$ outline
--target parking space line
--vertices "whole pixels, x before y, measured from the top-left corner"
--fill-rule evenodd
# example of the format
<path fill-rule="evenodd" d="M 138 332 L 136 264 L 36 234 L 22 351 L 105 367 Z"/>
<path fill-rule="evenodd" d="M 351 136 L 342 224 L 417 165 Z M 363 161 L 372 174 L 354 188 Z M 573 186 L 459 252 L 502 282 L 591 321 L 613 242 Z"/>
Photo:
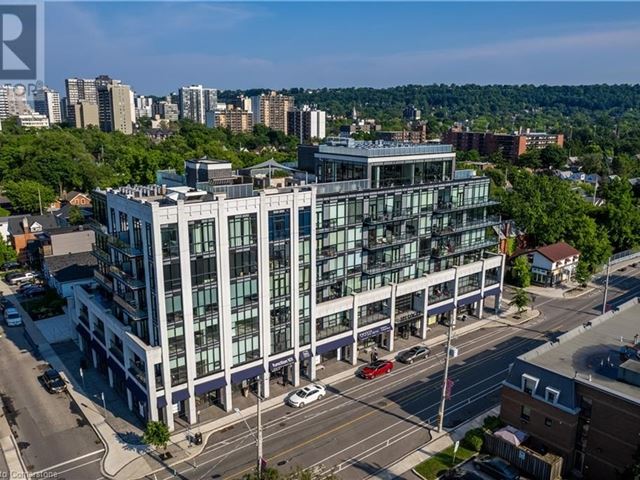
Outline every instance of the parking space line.
<path fill-rule="evenodd" d="M 50 466 L 37 472 L 32 473 L 34 476 L 54 469 L 74 462 L 80 460 L 84 459 L 97 454 L 104 452 L 104 449 L 100 449 L 77 457 L 55 465 Z M 62 473 L 61 471 L 57 473 Z"/>

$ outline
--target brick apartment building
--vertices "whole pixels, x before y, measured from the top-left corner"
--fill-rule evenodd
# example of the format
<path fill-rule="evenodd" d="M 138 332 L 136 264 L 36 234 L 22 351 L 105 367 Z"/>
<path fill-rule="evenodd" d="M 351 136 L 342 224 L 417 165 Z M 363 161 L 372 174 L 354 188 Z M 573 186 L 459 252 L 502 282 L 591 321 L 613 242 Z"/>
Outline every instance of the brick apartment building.
<path fill-rule="evenodd" d="M 640 345 L 637 340 L 640 329 L 640 308 L 637 298 L 622 306 L 618 312 L 610 312 L 563 335 L 555 343 L 548 342 L 516 359 L 503 386 L 501 397 L 501 418 L 507 423 L 528 434 L 527 447 L 542 453 L 548 452 L 563 456 L 563 476 L 573 475 L 587 479 L 605 479 L 614 478 L 629 465 L 640 444 Z"/>
<path fill-rule="evenodd" d="M 551 134 L 543 132 L 531 132 L 528 130 L 522 133 L 504 134 L 489 132 L 480 132 L 466 131 L 459 127 L 454 127 L 447 131 L 443 136 L 443 143 L 452 144 L 456 150 L 461 151 L 477 150 L 483 156 L 487 156 L 499 151 L 506 160 L 514 161 L 527 150 L 536 149 L 543 149 L 549 145 L 555 144 L 561 147 L 564 145 L 564 134 Z"/>

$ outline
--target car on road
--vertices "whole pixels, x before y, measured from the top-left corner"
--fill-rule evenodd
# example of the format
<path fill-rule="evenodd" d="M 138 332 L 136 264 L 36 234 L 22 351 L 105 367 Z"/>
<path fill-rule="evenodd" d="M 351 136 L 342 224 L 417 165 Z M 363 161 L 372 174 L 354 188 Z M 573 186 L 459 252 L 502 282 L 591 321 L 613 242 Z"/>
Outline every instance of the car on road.
<path fill-rule="evenodd" d="M 29 272 L 16 272 L 7 274 L 5 278 L 9 285 L 19 285 L 23 283 L 28 282 L 36 278 L 36 273 L 27 271 Z"/>
<path fill-rule="evenodd" d="M 430 354 L 430 349 L 424 346 L 415 346 L 410 349 L 400 353 L 398 356 L 398 360 L 403 363 L 410 364 L 417 360 L 426 359 Z"/>
<path fill-rule="evenodd" d="M 319 400 L 325 396 L 326 390 L 324 386 L 317 384 L 310 384 L 298 390 L 288 397 L 287 403 L 292 406 L 298 408 L 302 407 L 312 402 Z"/>
<path fill-rule="evenodd" d="M 7 261 L 9 262 L 5 262 L 0 266 L 0 270 L 5 271 L 15 270 L 20 268 L 22 266 L 16 261 Z"/>
<path fill-rule="evenodd" d="M 60 393 L 66 391 L 67 387 L 65 382 L 58 371 L 54 369 L 48 369 L 42 376 L 42 380 L 45 387 L 49 393 Z"/>
<path fill-rule="evenodd" d="M 389 360 L 377 360 L 365 366 L 361 369 L 359 373 L 362 378 L 368 379 L 372 379 L 378 376 L 386 374 L 391 372 L 393 368 L 393 362 Z"/>
<path fill-rule="evenodd" d="M 22 318 L 18 310 L 14 307 L 7 307 L 4 312 L 4 316 L 7 326 L 18 326 L 22 324 Z"/>
<path fill-rule="evenodd" d="M 477 458 L 473 461 L 473 464 L 476 469 L 489 475 L 499 480 L 525 480 L 520 475 L 517 469 L 505 460 L 501 458 L 484 455 Z"/>

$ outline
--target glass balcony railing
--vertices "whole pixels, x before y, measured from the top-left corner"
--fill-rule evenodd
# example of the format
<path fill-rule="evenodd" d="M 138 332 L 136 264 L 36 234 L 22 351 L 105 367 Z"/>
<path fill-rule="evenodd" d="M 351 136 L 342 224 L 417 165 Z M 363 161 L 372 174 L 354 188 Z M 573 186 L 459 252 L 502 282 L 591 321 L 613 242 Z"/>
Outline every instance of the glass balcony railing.
<path fill-rule="evenodd" d="M 443 236 L 457 233 L 468 230 L 492 226 L 500 223 L 501 219 L 498 215 L 487 216 L 485 219 L 480 219 L 464 222 L 456 223 L 445 226 L 434 226 L 432 229 L 433 236 Z"/>
<path fill-rule="evenodd" d="M 403 255 L 396 259 L 383 261 L 369 261 L 368 263 L 363 265 L 363 269 L 364 273 L 371 275 L 389 270 L 397 269 L 412 265 L 416 260 L 410 255 Z"/>
<path fill-rule="evenodd" d="M 139 365 L 133 362 L 131 362 L 128 370 L 131 375 L 136 378 L 136 379 L 141 385 L 146 386 L 146 373 L 144 367 L 144 363 Z"/>
<path fill-rule="evenodd" d="M 497 245 L 497 239 L 493 239 L 491 240 L 483 240 L 483 241 L 466 244 L 456 245 L 454 244 L 432 249 L 432 257 L 437 258 L 444 258 L 455 255 L 464 253 L 478 249 L 487 248 Z"/>
<path fill-rule="evenodd" d="M 109 349 L 110 353 L 122 364 L 124 363 L 124 354 L 121 348 L 114 344 L 111 344 L 110 348 Z"/>
<path fill-rule="evenodd" d="M 363 241 L 363 247 L 368 250 L 375 250 L 391 246 L 394 246 L 412 242 L 418 237 L 414 234 L 407 233 L 400 235 L 386 235 L 381 237 L 375 238 L 365 238 Z"/>
<path fill-rule="evenodd" d="M 121 269 L 115 265 L 111 265 L 110 268 L 111 273 L 117 278 L 119 279 L 128 286 L 133 289 L 140 289 L 145 287 L 145 281 L 138 279 L 129 273 Z"/>
<path fill-rule="evenodd" d="M 490 206 L 497 205 L 499 202 L 492 200 L 482 200 L 484 201 L 473 203 L 465 203 L 461 201 L 454 202 L 448 201 L 442 201 L 438 202 L 435 208 L 436 212 L 440 213 L 463 210 Z"/>
<path fill-rule="evenodd" d="M 370 215 L 366 215 L 364 218 L 364 223 L 369 225 L 390 222 L 405 220 L 414 216 L 419 215 L 411 208 L 405 208 L 403 209 L 397 209 L 385 211 Z"/>

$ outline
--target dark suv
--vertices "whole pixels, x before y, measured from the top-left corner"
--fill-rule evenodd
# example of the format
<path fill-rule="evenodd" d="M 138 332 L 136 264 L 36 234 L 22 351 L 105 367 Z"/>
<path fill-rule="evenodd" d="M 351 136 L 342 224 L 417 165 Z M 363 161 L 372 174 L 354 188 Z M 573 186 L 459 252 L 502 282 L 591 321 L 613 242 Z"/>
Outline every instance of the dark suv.
<path fill-rule="evenodd" d="M 513 466 L 503 459 L 498 457 L 482 456 L 474 460 L 474 467 L 479 470 L 486 473 L 499 480 L 520 480 L 522 478 L 517 470 Z"/>
<path fill-rule="evenodd" d="M 42 380 L 46 388 L 49 393 L 60 393 L 66 391 L 66 386 L 65 382 L 58 371 L 54 369 L 50 369 L 45 371 L 42 377 Z"/>
<path fill-rule="evenodd" d="M 412 348 L 399 354 L 398 359 L 401 362 L 410 364 L 417 360 L 425 359 L 429 356 L 430 352 L 429 348 L 422 346 L 416 346 Z"/>

